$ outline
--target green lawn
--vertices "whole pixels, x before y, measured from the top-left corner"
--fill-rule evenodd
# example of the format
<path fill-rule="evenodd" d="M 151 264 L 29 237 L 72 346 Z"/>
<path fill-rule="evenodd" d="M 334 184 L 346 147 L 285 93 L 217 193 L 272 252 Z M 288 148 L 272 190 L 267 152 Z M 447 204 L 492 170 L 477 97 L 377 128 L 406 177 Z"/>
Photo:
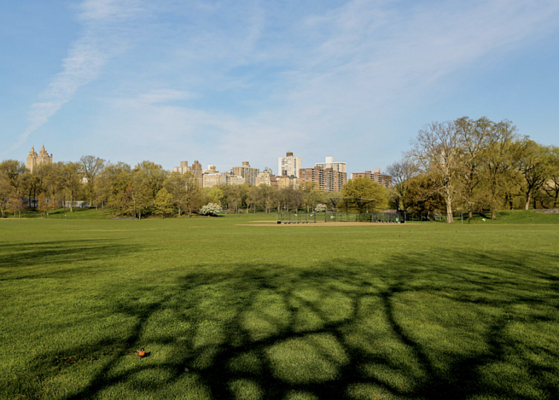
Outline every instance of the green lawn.
<path fill-rule="evenodd" d="M 263 215 L 155 220 L 35 219 L 0 219 L 0 397 L 4 399 L 472 399 L 558 399 L 559 389 L 559 226 L 539 224 L 419 224 L 375 226 L 237 226 L 264 219 Z M 144 347 L 150 356 L 141 360 L 133 352 Z"/>

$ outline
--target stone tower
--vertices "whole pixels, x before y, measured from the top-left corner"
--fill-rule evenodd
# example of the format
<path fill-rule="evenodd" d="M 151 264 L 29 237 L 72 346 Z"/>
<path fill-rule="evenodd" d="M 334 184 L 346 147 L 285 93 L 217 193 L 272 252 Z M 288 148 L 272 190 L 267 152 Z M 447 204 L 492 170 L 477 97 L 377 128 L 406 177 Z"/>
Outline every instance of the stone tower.
<path fill-rule="evenodd" d="M 49 155 L 46 151 L 43 144 L 39 154 L 36 153 L 33 146 L 27 158 L 26 165 L 27 169 L 33 174 L 35 168 L 39 165 L 44 164 L 53 164 L 53 155 Z"/>

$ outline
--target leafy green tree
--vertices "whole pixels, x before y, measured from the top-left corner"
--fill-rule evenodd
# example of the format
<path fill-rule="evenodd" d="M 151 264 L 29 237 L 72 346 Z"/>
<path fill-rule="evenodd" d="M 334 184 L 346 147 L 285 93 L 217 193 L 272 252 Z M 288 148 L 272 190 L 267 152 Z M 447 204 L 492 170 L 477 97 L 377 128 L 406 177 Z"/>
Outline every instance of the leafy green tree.
<path fill-rule="evenodd" d="M 303 193 L 301 190 L 290 187 L 286 187 L 278 190 L 277 194 L 278 210 L 282 208 L 286 212 L 293 210 L 297 211 L 303 204 Z"/>
<path fill-rule="evenodd" d="M 50 207 L 54 208 L 56 199 L 63 193 L 63 189 L 61 181 L 61 174 L 60 172 L 64 165 L 65 164 L 61 162 L 50 164 L 40 164 L 35 169 L 34 174 L 39 177 L 41 182 L 40 186 L 45 193 L 46 197 L 51 199 Z"/>
<path fill-rule="evenodd" d="M 149 187 L 145 186 L 140 183 L 134 182 L 134 185 L 129 185 L 128 193 L 132 201 L 134 215 L 137 215 L 140 220 L 143 215 L 147 215 L 154 206 L 156 200 L 153 196 L 151 189 Z"/>
<path fill-rule="evenodd" d="M 301 184 L 299 188 L 302 194 L 303 203 L 307 210 L 307 214 L 313 208 L 316 203 L 321 197 L 321 192 L 319 191 L 317 182 L 308 181 Z"/>
<path fill-rule="evenodd" d="M 12 192 L 12 188 L 4 172 L 0 171 L 0 212 L 2 217 L 4 217 L 6 211 L 9 207 L 9 199 Z"/>
<path fill-rule="evenodd" d="M 186 181 L 186 195 L 184 199 L 184 206 L 188 211 L 190 216 L 195 211 L 199 209 L 200 205 L 200 195 L 199 180 L 192 172 L 188 172 L 184 174 Z"/>
<path fill-rule="evenodd" d="M 26 172 L 20 176 L 22 194 L 26 194 L 27 202 L 30 208 L 34 204 L 30 199 L 35 199 L 37 194 L 41 189 L 41 180 L 38 175 Z"/>
<path fill-rule="evenodd" d="M 81 166 L 77 163 L 69 162 L 64 164 L 63 168 L 60 170 L 60 174 L 61 184 L 67 194 L 70 201 L 70 212 L 73 212 L 74 203 L 78 198 L 83 188 L 82 176 L 79 171 Z"/>
<path fill-rule="evenodd" d="M 228 186 L 223 186 L 222 188 L 224 195 L 224 200 L 229 210 L 233 210 L 234 212 L 238 212 L 238 208 L 242 206 L 243 199 L 243 195 L 241 185 L 232 185 Z"/>
<path fill-rule="evenodd" d="M 258 208 L 258 206 L 261 202 L 260 200 L 260 196 L 261 192 L 257 186 L 251 186 L 248 191 L 247 200 L 247 202 L 249 206 L 249 208 L 252 208 L 254 213 L 256 213 Z"/>
<path fill-rule="evenodd" d="M 172 195 L 174 204 L 178 211 L 178 216 L 181 216 L 181 211 L 185 209 L 187 205 L 186 203 L 188 194 L 187 189 L 187 176 L 176 172 L 172 172 L 164 182 L 164 186 L 167 190 Z"/>
<path fill-rule="evenodd" d="M 388 191 L 384 186 L 365 177 L 360 177 L 347 182 L 342 189 L 343 201 L 345 205 L 351 208 L 355 208 L 360 214 L 364 213 L 366 210 L 374 212 L 385 210 L 388 206 Z"/>
<path fill-rule="evenodd" d="M 559 147 L 554 146 L 550 149 L 549 160 L 549 173 L 548 178 L 542 188 L 551 200 L 551 208 L 556 208 L 559 204 Z"/>
<path fill-rule="evenodd" d="M 27 171 L 25 164 L 19 161 L 15 160 L 6 160 L 0 163 L 0 173 L 3 173 L 5 178 L 11 187 L 12 189 L 12 196 L 19 198 L 23 197 L 23 181 L 21 178 Z"/>
<path fill-rule="evenodd" d="M 523 175 L 525 181 L 522 190 L 525 200 L 525 210 L 529 210 L 530 202 L 535 193 L 543 187 L 549 178 L 551 169 L 551 151 L 549 147 L 543 146 L 526 137 L 514 143 L 515 151 L 518 157 L 517 162 L 519 172 Z"/>
<path fill-rule="evenodd" d="M 404 203 L 405 211 L 412 215 L 427 214 L 431 214 L 435 212 L 439 212 L 444 213 L 446 208 L 445 201 L 443 197 L 436 187 L 432 180 L 426 175 L 412 177 L 408 183 L 408 194 L 405 199 Z"/>
<path fill-rule="evenodd" d="M 508 194 L 517 190 L 521 178 L 514 168 L 514 158 L 511 154 L 513 143 L 517 137 L 516 131 L 516 127 L 506 120 L 503 120 L 493 126 L 492 134 L 489 138 L 481 156 L 482 167 L 481 165 L 482 188 L 488 200 L 492 215 L 491 219 L 496 219 L 497 211 Z"/>
<path fill-rule="evenodd" d="M 163 169 L 161 165 L 148 161 L 142 161 L 141 163 L 137 164 L 133 171 L 134 181 L 144 186 L 152 191 L 152 195 L 155 199 L 156 194 L 164 187 L 164 183 L 168 176 L 168 172 Z"/>
<path fill-rule="evenodd" d="M 19 218 L 21 217 L 21 213 L 25 208 L 25 202 L 20 198 L 11 198 L 8 203 L 9 205 L 9 209 L 14 215 L 17 213 L 19 214 Z"/>
<path fill-rule="evenodd" d="M 259 193 L 258 197 L 260 206 L 266 210 L 264 211 L 268 214 L 275 203 L 277 194 L 277 187 L 264 184 L 260 184 L 257 188 Z"/>
<path fill-rule="evenodd" d="M 96 180 L 101 171 L 103 170 L 105 161 L 101 158 L 90 155 L 87 156 L 81 156 L 79 163 L 79 171 L 85 179 L 86 183 L 85 185 L 86 193 L 87 198 L 89 198 L 89 204 L 91 208 L 97 193 L 95 187 Z M 97 209 L 97 201 L 95 201 L 95 206 Z"/>
<path fill-rule="evenodd" d="M 173 204 L 173 197 L 164 187 L 159 190 L 155 198 L 155 213 L 164 217 L 167 216 L 172 215 L 174 211 Z"/>
<path fill-rule="evenodd" d="M 45 192 L 41 192 L 38 199 L 38 211 L 45 212 L 48 216 L 48 212 L 51 208 L 51 202 L 48 202 Z"/>
<path fill-rule="evenodd" d="M 127 189 L 132 182 L 132 170 L 129 164 L 120 162 L 116 164 L 109 164 L 103 169 L 95 183 L 97 198 L 102 201 L 102 206 L 107 203 L 109 207 L 112 207 L 117 214 L 123 214 L 129 209 L 128 202 Z"/>

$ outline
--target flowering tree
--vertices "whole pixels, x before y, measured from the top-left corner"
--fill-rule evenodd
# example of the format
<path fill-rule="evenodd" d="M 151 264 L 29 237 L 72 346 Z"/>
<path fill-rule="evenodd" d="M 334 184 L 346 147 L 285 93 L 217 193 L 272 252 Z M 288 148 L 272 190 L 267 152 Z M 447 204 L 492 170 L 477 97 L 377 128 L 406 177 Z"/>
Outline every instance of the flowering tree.
<path fill-rule="evenodd" d="M 209 203 L 201 208 L 200 213 L 200 214 L 210 216 L 218 216 L 222 211 L 222 206 L 216 203 Z"/>

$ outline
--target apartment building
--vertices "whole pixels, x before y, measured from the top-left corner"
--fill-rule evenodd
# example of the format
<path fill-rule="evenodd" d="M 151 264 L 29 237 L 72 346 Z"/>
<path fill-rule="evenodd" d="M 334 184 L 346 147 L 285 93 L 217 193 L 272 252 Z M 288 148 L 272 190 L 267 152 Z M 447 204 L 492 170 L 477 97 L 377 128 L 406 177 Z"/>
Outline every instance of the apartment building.
<path fill-rule="evenodd" d="M 347 183 L 347 174 L 344 172 L 336 171 L 332 168 L 323 168 L 319 165 L 314 168 L 305 168 L 300 170 L 300 177 L 301 175 L 300 183 L 309 182 L 316 182 L 319 190 L 326 192 L 340 192 L 345 184 Z"/>
<path fill-rule="evenodd" d="M 263 184 L 270 186 L 276 186 L 278 183 L 276 179 L 276 178 L 275 174 L 274 176 L 272 170 L 267 167 L 266 167 L 264 171 L 259 173 L 256 179 L 256 186 Z"/>
<path fill-rule="evenodd" d="M 296 188 L 298 187 L 300 183 L 300 179 L 295 177 L 296 176 L 276 176 L 277 186 L 279 189 L 288 188 Z"/>
<path fill-rule="evenodd" d="M 240 167 L 232 167 L 232 171 L 235 176 L 240 176 L 244 178 L 246 183 L 253 185 L 257 184 L 256 183 L 256 178 L 259 173 L 259 169 L 250 167 L 249 162 L 244 161 Z"/>
<path fill-rule="evenodd" d="M 302 166 L 301 157 L 294 157 L 292 152 L 287 152 L 285 157 L 278 157 L 278 176 L 293 176 L 300 179 L 299 172 Z"/>
<path fill-rule="evenodd" d="M 372 171 L 367 171 L 360 173 L 352 173 L 352 180 L 359 177 L 363 177 L 368 178 L 376 182 L 381 184 L 387 188 L 392 188 L 392 177 L 389 175 L 385 175 L 381 174 L 380 168 L 376 168 Z"/>
<path fill-rule="evenodd" d="M 334 162 L 334 157 L 325 157 L 325 162 L 323 163 L 316 163 L 315 165 L 316 167 L 320 167 L 325 170 L 327 169 L 331 169 L 334 171 L 339 172 L 346 173 L 346 163 L 344 162 Z"/>
<path fill-rule="evenodd" d="M 226 184 L 229 185 L 240 185 L 246 183 L 245 178 L 241 176 L 238 176 L 232 173 L 228 173 L 230 174 L 224 174 L 226 178 Z"/>
<path fill-rule="evenodd" d="M 203 186 L 204 188 L 208 187 L 210 188 L 216 186 L 226 185 L 227 183 L 227 179 L 225 174 L 219 173 L 207 173 L 203 175 Z"/>

